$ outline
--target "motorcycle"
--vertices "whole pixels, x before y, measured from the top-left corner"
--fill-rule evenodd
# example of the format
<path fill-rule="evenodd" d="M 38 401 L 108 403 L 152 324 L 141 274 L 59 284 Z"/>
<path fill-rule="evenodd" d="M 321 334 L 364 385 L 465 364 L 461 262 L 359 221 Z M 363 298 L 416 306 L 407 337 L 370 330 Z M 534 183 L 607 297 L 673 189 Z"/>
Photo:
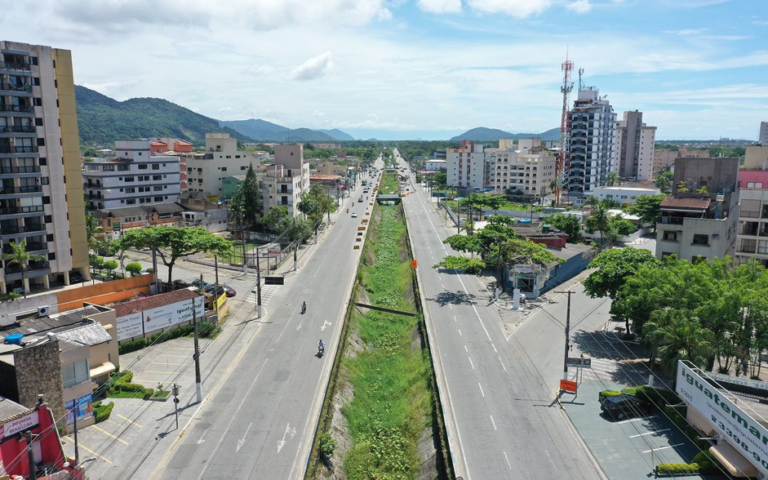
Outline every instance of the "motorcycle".
<path fill-rule="evenodd" d="M 301 310 L 301 314 L 305 314 L 306 310 L 306 302 L 303 302 Z"/>
<path fill-rule="evenodd" d="M 347 208 L 346 211 L 346 213 L 349 213 L 349 208 Z"/>
<path fill-rule="evenodd" d="M 324 354 L 324 345 L 319 345 L 318 348 L 318 357 L 322 357 Z"/>

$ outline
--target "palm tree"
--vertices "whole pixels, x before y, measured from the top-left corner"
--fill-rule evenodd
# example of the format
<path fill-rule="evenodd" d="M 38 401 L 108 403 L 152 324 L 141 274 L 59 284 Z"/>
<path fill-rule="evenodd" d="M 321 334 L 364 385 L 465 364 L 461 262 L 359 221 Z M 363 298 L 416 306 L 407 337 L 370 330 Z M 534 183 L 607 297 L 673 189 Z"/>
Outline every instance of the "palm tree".
<path fill-rule="evenodd" d="M 622 182 L 621 178 L 617 172 L 611 172 L 606 175 L 605 181 L 605 185 L 608 186 L 620 186 Z"/>
<path fill-rule="evenodd" d="M 12 253 L 3 254 L 3 258 L 6 262 L 7 265 L 16 264 L 20 266 L 22 283 L 22 287 L 24 298 L 26 298 L 27 289 L 25 285 L 25 270 L 29 261 L 42 261 L 45 257 L 42 255 L 29 254 L 26 250 L 26 240 L 22 240 L 20 244 L 14 241 L 10 243 Z"/>
<path fill-rule="evenodd" d="M 98 250 L 98 244 L 104 240 L 105 235 L 105 231 L 103 227 L 99 225 L 98 220 L 90 213 L 86 213 L 86 226 L 87 242 L 90 250 Z"/>
<path fill-rule="evenodd" d="M 602 246 L 604 242 L 604 234 L 610 230 L 611 216 L 609 212 L 609 204 L 602 202 L 598 202 L 593 208 L 590 214 L 591 219 L 594 223 L 595 229 L 600 232 L 600 245 Z"/>
<path fill-rule="evenodd" d="M 679 360 L 686 360 L 700 367 L 706 367 L 715 353 L 714 342 L 714 334 L 708 329 L 702 326 L 698 318 L 686 316 L 686 312 L 667 307 L 652 314 L 651 320 L 644 325 L 643 331 L 646 342 L 651 345 L 652 355 L 652 363 L 657 356 L 660 360 L 662 367 L 669 372 L 674 372 Z"/>

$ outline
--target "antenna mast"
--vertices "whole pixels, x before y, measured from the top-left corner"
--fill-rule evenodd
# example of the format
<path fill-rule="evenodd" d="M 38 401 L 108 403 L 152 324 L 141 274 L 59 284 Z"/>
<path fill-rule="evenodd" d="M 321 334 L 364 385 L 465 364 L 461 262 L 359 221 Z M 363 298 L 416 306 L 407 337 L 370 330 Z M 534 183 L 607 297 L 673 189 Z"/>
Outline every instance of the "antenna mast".
<path fill-rule="evenodd" d="M 563 104 L 562 108 L 560 132 L 561 136 L 561 147 L 556 166 L 556 186 L 555 190 L 556 206 L 560 206 L 562 189 L 565 183 L 565 171 L 567 167 L 567 159 L 566 146 L 569 135 L 568 111 L 569 95 L 573 88 L 573 84 L 570 79 L 574 64 L 568 58 L 568 51 L 565 62 L 562 63 L 561 68 L 563 72 L 563 84 L 560 91 L 563 95 Z"/>

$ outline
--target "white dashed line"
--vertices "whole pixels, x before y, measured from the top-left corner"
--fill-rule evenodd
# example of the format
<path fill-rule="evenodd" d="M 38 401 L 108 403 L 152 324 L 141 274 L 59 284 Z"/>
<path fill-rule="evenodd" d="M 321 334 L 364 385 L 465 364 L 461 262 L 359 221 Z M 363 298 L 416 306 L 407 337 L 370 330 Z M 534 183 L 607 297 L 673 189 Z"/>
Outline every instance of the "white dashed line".
<path fill-rule="evenodd" d="M 478 385 L 480 389 L 482 396 L 485 397 L 485 395 L 482 387 L 480 383 L 478 383 Z"/>
<path fill-rule="evenodd" d="M 470 357 L 468 357 L 468 359 L 471 365 L 471 367 L 474 371 L 475 368 L 473 363 Z"/>
<path fill-rule="evenodd" d="M 506 366 L 505 366 L 503 361 L 502 360 L 500 356 L 497 356 L 505 372 L 507 372 Z"/>
<path fill-rule="evenodd" d="M 507 455 L 506 451 L 503 452 L 503 453 L 505 457 L 507 463 L 511 471 L 512 467 L 511 464 Z"/>
<path fill-rule="evenodd" d="M 497 430 L 497 428 L 494 420 L 491 414 L 490 417 L 490 418 L 494 428 L 494 430 Z"/>
<path fill-rule="evenodd" d="M 461 331 L 462 330 L 458 329 L 459 335 L 462 336 L 463 336 Z"/>
<path fill-rule="evenodd" d="M 463 347 L 465 348 L 465 352 L 469 353 L 468 352 L 468 349 L 466 345 Z"/>
<path fill-rule="evenodd" d="M 498 352 L 494 344 L 492 342 L 492 346 L 493 348 L 495 353 L 499 353 Z"/>

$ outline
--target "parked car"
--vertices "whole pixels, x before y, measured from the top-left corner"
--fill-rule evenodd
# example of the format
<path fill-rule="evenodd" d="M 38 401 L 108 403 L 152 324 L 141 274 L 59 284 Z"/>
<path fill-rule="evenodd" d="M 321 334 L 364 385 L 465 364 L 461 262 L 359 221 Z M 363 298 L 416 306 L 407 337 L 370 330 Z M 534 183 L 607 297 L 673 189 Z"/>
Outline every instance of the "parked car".
<path fill-rule="evenodd" d="M 218 289 L 216 285 L 212 284 L 209 284 L 204 287 L 204 291 L 205 293 L 214 294 L 214 291 L 216 291 L 215 296 L 218 297 L 223 294 L 226 293 L 226 288 L 222 285 L 218 285 Z"/>
<path fill-rule="evenodd" d="M 236 296 L 237 293 L 235 289 L 227 285 L 223 285 L 224 290 L 225 290 L 227 298 L 228 297 L 232 297 Z"/>
<path fill-rule="evenodd" d="M 605 398 L 601 403 L 601 410 L 608 416 L 613 419 L 618 420 L 634 417 L 643 416 L 648 413 L 650 406 L 649 402 L 645 399 L 634 395 L 626 394 L 617 395 Z"/>
<path fill-rule="evenodd" d="M 201 288 L 205 289 L 207 286 L 211 285 L 206 282 L 205 282 L 200 279 L 196 279 L 190 283 L 197 288 Z"/>

